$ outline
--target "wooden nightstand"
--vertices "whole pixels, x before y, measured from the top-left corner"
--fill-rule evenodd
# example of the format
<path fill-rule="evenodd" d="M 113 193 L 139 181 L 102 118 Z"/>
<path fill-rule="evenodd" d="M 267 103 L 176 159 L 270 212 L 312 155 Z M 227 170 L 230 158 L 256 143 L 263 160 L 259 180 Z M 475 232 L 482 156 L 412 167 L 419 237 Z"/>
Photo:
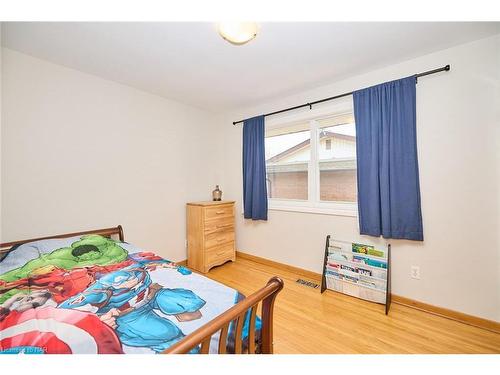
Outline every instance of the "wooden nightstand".
<path fill-rule="evenodd" d="M 206 273 L 213 267 L 235 259 L 235 238 L 234 215 L 234 201 L 208 201 L 204 202 L 193 202 L 187 203 L 187 233 L 188 255 L 188 267 L 192 268 L 200 272 Z"/>

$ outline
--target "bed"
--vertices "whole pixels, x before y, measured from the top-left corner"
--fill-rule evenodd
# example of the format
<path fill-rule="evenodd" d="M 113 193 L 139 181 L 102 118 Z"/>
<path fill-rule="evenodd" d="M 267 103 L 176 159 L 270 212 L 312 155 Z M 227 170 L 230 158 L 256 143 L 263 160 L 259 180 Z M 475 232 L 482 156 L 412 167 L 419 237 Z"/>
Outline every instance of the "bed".
<path fill-rule="evenodd" d="M 273 354 L 273 310 L 276 297 L 283 287 L 283 281 L 277 277 L 271 278 L 266 285 L 247 297 L 235 290 L 152 253 L 125 242 L 122 226 L 107 228 L 0 244 L 0 354 L 108 354 L 149 353 L 153 354 L 212 353 L 228 353 Z"/>

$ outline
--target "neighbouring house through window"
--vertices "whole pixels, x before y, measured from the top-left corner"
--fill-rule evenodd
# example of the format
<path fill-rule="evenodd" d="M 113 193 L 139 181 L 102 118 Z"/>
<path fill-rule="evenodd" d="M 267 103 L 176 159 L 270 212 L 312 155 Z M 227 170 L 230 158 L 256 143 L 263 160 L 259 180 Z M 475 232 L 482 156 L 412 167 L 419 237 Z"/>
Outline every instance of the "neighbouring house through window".
<path fill-rule="evenodd" d="M 308 200 L 308 176 L 311 151 L 309 146 L 311 137 L 311 133 L 306 122 L 299 127 L 282 129 L 278 132 L 274 132 L 274 135 L 266 136 L 265 144 L 266 154 L 266 166 L 268 189 L 268 198 Z M 306 128 L 306 130 L 296 130 L 301 128 Z"/>
<path fill-rule="evenodd" d="M 356 210 L 357 192 L 356 167 L 356 135 L 353 114 L 350 112 L 323 116 L 305 121 L 281 124 L 277 127 L 266 127 L 266 137 L 265 141 L 266 157 L 267 186 L 270 209 L 290 208 L 294 211 L 314 212 L 318 210 L 326 214 L 330 210 L 340 209 L 349 211 L 354 214 Z"/>

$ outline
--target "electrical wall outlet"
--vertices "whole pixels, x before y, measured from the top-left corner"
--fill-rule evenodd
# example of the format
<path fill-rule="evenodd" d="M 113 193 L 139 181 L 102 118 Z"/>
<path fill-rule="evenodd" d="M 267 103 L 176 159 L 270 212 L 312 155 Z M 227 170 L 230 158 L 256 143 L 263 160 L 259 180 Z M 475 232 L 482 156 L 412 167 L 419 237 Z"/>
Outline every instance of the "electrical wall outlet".
<path fill-rule="evenodd" d="M 420 267 L 418 266 L 411 266 L 411 272 L 410 274 L 412 279 L 416 279 L 419 280 L 420 278 Z"/>

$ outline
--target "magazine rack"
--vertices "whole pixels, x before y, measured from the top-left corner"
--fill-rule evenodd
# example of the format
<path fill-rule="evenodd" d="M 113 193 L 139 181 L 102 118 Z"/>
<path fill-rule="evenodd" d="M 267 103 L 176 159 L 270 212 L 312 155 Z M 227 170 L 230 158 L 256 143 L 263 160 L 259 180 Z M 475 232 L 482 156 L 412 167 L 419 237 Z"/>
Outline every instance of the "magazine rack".
<path fill-rule="evenodd" d="M 389 311 L 391 300 L 390 255 L 391 245 L 389 244 L 382 250 L 374 246 L 331 239 L 331 235 L 327 235 L 326 240 L 324 263 L 322 278 L 321 293 L 328 289 L 362 299 L 385 305 L 385 314 L 387 315 Z"/>

